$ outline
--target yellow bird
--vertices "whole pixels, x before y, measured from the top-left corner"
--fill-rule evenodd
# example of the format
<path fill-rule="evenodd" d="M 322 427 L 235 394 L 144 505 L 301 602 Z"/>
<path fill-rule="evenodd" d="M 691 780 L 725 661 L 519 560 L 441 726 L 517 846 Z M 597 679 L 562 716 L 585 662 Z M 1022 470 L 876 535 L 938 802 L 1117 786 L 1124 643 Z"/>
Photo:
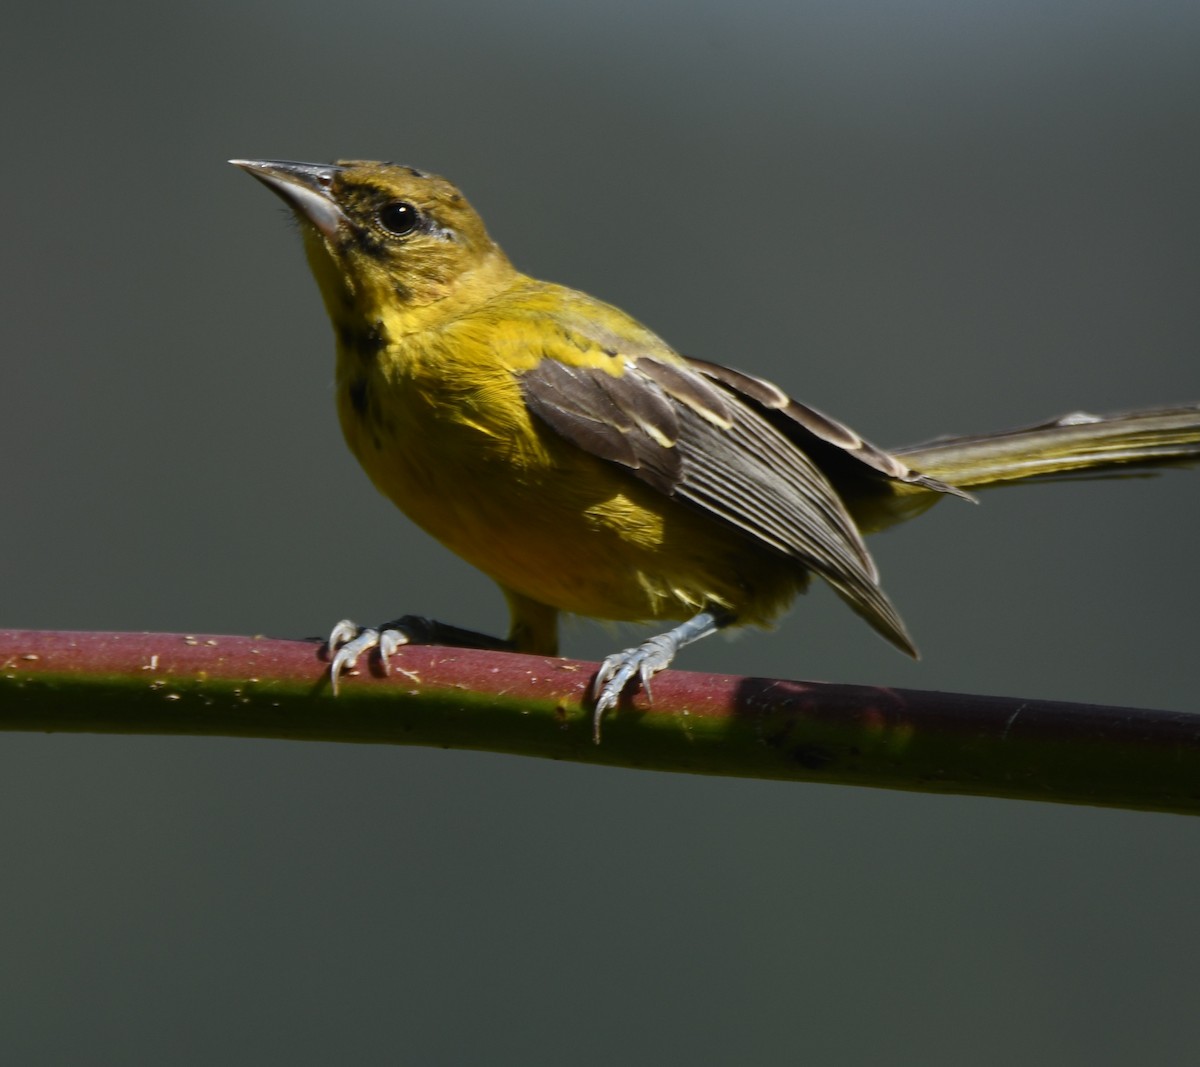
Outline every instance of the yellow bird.
<path fill-rule="evenodd" d="M 372 649 L 384 659 L 403 643 L 433 641 L 556 655 L 559 612 L 624 621 L 678 620 L 680 625 L 605 660 L 594 684 L 594 727 L 637 679 L 644 685 L 685 645 L 733 624 L 770 625 L 817 574 L 883 637 L 914 657 L 916 649 L 886 594 L 861 536 L 924 511 L 944 494 L 1050 474 L 1179 461 L 1200 455 L 1200 405 L 1098 418 L 1082 414 L 1008 433 L 942 441 L 890 454 L 760 378 L 679 354 L 626 313 L 585 294 L 523 275 L 514 268 L 459 190 L 447 180 L 407 166 L 357 160 L 328 164 L 233 160 L 283 198 L 300 221 L 307 255 L 335 329 L 337 408 L 346 442 L 377 488 L 422 528 L 499 583 L 511 608 L 511 628 L 504 642 L 411 615 L 374 629 L 339 622 L 330 637 L 332 681 Z"/>

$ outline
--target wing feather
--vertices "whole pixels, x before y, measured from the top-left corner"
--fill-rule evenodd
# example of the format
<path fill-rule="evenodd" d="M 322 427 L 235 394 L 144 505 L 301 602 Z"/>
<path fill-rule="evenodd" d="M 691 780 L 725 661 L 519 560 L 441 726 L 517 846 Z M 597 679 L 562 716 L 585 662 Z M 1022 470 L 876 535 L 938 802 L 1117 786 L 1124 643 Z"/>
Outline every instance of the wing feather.
<path fill-rule="evenodd" d="M 910 468 L 896 456 L 875 446 L 847 426 L 817 410 L 794 400 L 771 382 L 707 361 L 686 357 L 687 365 L 706 378 L 718 383 L 756 408 L 790 440 L 811 453 L 820 461 L 844 468 L 850 465 L 858 468 L 857 473 L 920 486 L 935 491 L 972 499 L 971 495 L 954 486 Z"/>
<path fill-rule="evenodd" d="M 670 495 L 679 479 L 680 453 L 672 447 L 679 433 L 676 411 L 659 388 L 638 388 L 637 384 L 591 368 L 568 365 L 548 357 L 520 377 L 526 407 L 539 419 L 586 452 L 626 467 L 656 489 Z"/>
<path fill-rule="evenodd" d="M 735 528 L 760 545 L 822 575 L 854 609 L 902 649 L 914 651 L 897 613 L 879 587 L 876 568 L 851 517 L 824 473 L 798 442 L 768 416 L 763 398 L 771 399 L 765 382 L 739 389 L 699 367 L 649 355 L 624 355 L 615 374 L 606 369 L 614 364 L 567 363 L 548 356 L 518 376 L 526 404 L 534 415 L 568 441 L 594 455 L 620 465 L 652 487 Z"/>

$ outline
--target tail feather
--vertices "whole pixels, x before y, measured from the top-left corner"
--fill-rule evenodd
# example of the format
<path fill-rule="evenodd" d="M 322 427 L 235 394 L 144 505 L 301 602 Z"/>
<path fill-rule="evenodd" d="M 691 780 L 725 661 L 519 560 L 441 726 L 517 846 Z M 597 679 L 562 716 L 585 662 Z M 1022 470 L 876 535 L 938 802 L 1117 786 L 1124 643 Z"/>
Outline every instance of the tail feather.
<path fill-rule="evenodd" d="M 1038 478 L 1091 477 L 1139 473 L 1141 469 L 1200 461 L 1200 404 L 1170 408 L 1148 409 L 1099 416 L 1083 412 L 1072 413 L 1041 424 L 990 434 L 939 438 L 928 443 L 891 450 L 914 470 L 967 490 Z"/>

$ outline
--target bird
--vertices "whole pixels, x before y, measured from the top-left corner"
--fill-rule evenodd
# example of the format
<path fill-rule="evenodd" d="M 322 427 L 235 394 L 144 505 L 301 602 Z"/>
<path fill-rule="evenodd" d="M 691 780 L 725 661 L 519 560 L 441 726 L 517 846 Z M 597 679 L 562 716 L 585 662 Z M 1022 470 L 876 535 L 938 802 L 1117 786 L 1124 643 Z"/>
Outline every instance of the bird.
<path fill-rule="evenodd" d="M 886 452 L 838 421 L 749 373 L 682 354 L 624 311 L 579 291 L 524 275 L 512 264 L 459 189 L 442 177 L 408 165 L 360 160 L 325 163 L 231 159 L 283 200 L 298 220 L 308 261 L 333 325 L 336 342 L 336 406 L 345 441 L 374 485 L 416 524 L 499 584 L 511 613 L 507 638 L 490 637 L 414 614 L 369 628 L 341 620 L 328 637 L 332 686 L 367 653 L 386 661 L 403 644 L 433 642 L 557 656 L 560 614 L 674 626 L 604 659 L 591 686 L 593 740 L 599 743 L 602 718 L 639 684 L 649 696 L 651 679 L 687 645 L 732 626 L 771 626 L 816 575 L 887 641 L 916 658 L 916 647 L 883 587 L 863 536 L 917 516 L 946 496 L 974 499 L 971 491 L 1036 478 L 1075 476 L 1183 462 L 1200 457 L 1200 404 L 1100 415 L 1081 412 L 1002 433 L 939 438 L 927 444 Z"/>

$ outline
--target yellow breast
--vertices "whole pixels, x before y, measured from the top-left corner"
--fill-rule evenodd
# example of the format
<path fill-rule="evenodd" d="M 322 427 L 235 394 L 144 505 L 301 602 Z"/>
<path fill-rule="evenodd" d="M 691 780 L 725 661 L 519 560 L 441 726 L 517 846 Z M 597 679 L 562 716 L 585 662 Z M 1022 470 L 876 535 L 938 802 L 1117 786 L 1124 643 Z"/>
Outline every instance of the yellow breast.
<path fill-rule="evenodd" d="M 515 373 L 535 363 L 536 353 L 501 329 L 462 327 L 421 335 L 398 344 L 343 343 L 339 349 L 337 388 L 339 417 L 347 443 L 378 489 L 426 531 L 505 588 L 563 611 L 612 620 L 682 619 L 710 603 L 744 607 L 748 599 L 761 601 L 744 621 L 767 621 L 795 594 L 797 576 L 772 561 L 748 566 L 745 540 L 654 491 L 625 472 L 576 448 L 533 419 L 525 406 Z"/>

